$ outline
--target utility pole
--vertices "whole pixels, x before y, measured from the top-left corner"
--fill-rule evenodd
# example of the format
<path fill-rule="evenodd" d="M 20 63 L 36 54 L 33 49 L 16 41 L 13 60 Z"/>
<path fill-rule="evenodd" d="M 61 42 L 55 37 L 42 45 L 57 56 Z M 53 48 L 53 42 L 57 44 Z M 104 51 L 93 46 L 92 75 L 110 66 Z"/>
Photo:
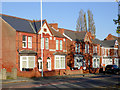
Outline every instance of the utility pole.
<path fill-rule="evenodd" d="M 43 76 L 43 54 L 42 41 L 43 37 L 42 32 L 42 0 L 41 1 L 41 53 L 42 65 L 42 78 Z"/>

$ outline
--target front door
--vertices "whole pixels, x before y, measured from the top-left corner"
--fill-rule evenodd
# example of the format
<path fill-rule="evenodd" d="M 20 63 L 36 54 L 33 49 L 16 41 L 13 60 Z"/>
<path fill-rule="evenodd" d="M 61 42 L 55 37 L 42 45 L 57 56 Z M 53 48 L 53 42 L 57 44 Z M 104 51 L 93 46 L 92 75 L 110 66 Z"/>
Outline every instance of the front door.
<path fill-rule="evenodd" d="M 51 60 L 49 58 L 47 61 L 47 69 L 50 70 L 51 70 Z"/>
<path fill-rule="evenodd" d="M 39 71 L 42 71 L 42 60 L 38 60 L 38 67 Z"/>

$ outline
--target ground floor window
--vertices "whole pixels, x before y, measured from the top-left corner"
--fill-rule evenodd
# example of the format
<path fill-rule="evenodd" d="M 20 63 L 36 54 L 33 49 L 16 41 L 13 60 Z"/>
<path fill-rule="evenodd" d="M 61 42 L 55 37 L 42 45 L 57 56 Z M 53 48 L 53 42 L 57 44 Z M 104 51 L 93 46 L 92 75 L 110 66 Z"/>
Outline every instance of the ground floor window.
<path fill-rule="evenodd" d="M 32 70 L 35 66 L 35 56 L 20 56 L 20 70 L 23 71 L 28 71 Z"/>
<path fill-rule="evenodd" d="M 61 55 L 55 55 L 55 69 L 65 69 L 65 56 Z"/>
<path fill-rule="evenodd" d="M 114 64 L 118 66 L 119 68 L 119 59 L 117 58 L 114 59 Z"/>
<path fill-rule="evenodd" d="M 113 64 L 112 59 L 107 58 L 109 59 L 105 59 L 101 60 L 103 61 L 103 66 L 112 65 Z"/>
<path fill-rule="evenodd" d="M 80 69 L 81 66 L 83 66 L 83 57 L 74 57 L 74 67 Z M 82 58 L 82 59 L 81 60 L 81 58 Z"/>
<path fill-rule="evenodd" d="M 99 68 L 100 66 L 100 62 L 99 58 L 93 58 L 93 68 Z"/>

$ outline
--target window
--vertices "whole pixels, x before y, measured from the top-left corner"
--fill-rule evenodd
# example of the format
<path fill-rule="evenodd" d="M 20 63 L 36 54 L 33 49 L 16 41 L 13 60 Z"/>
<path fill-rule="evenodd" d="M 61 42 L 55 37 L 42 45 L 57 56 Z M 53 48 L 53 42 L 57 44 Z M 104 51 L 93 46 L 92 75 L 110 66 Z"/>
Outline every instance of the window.
<path fill-rule="evenodd" d="M 80 44 L 78 44 L 78 51 L 80 54 Z"/>
<path fill-rule="evenodd" d="M 110 50 L 108 48 L 108 57 L 110 54 Z"/>
<path fill-rule="evenodd" d="M 28 48 L 32 48 L 32 37 L 30 36 L 28 36 Z"/>
<path fill-rule="evenodd" d="M 117 50 L 114 49 L 114 56 L 117 56 Z"/>
<path fill-rule="evenodd" d="M 44 38 L 42 38 L 41 41 L 41 48 L 44 49 Z"/>
<path fill-rule="evenodd" d="M 93 53 L 97 53 L 97 46 L 93 46 Z"/>
<path fill-rule="evenodd" d="M 85 44 L 85 53 L 89 53 L 89 44 Z"/>
<path fill-rule="evenodd" d="M 102 55 L 104 55 L 104 47 L 102 50 Z"/>
<path fill-rule="evenodd" d="M 39 70 L 40 71 L 42 71 L 42 60 L 38 60 Z"/>
<path fill-rule="evenodd" d="M 65 56 L 61 56 L 57 55 L 55 57 L 55 69 L 65 69 Z"/>
<path fill-rule="evenodd" d="M 20 70 L 23 71 L 29 71 L 29 70 L 34 68 L 35 66 L 35 56 L 20 56 Z"/>
<path fill-rule="evenodd" d="M 31 36 L 27 36 L 23 35 L 22 40 L 22 47 L 25 48 L 32 48 L 32 37 Z M 27 40 L 28 40 L 28 41 L 27 42 Z"/>
<path fill-rule="evenodd" d="M 48 38 L 45 38 L 45 48 L 48 49 Z"/>
<path fill-rule="evenodd" d="M 58 50 L 58 40 L 56 40 L 56 50 Z"/>
<path fill-rule="evenodd" d="M 99 68 L 100 64 L 100 60 L 98 58 L 94 58 L 93 61 L 93 68 Z"/>
<path fill-rule="evenodd" d="M 77 52 L 77 42 L 75 45 L 75 52 Z"/>
<path fill-rule="evenodd" d="M 60 40 L 60 50 L 62 50 L 62 40 Z"/>
<path fill-rule="evenodd" d="M 22 46 L 23 48 L 27 48 L 27 36 L 23 35 L 22 40 Z"/>
<path fill-rule="evenodd" d="M 106 55 L 106 48 L 104 54 Z"/>

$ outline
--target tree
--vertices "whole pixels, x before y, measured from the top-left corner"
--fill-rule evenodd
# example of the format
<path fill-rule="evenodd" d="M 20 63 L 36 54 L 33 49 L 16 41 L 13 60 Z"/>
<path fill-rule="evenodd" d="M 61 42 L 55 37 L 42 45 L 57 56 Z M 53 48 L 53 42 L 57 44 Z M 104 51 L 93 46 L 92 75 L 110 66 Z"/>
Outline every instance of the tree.
<path fill-rule="evenodd" d="M 93 19 L 93 15 L 91 11 L 89 10 L 87 11 L 88 17 L 88 30 L 87 27 L 87 23 L 86 16 L 86 12 L 85 14 L 83 10 L 80 10 L 78 19 L 77 20 L 76 31 L 88 31 L 92 33 L 94 36 L 96 31 L 95 24 Z"/>
<path fill-rule="evenodd" d="M 86 31 L 85 28 L 85 24 L 84 20 L 85 22 L 84 17 L 84 11 L 81 9 L 79 13 L 79 16 L 77 20 L 76 30 L 79 31 Z"/>
<path fill-rule="evenodd" d="M 88 15 L 88 31 L 92 33 L 94 36 L 96 31 L 95 24 L 93 19 L 93 15 L 91 11 L 89 10 L 87 11 Z"/>

